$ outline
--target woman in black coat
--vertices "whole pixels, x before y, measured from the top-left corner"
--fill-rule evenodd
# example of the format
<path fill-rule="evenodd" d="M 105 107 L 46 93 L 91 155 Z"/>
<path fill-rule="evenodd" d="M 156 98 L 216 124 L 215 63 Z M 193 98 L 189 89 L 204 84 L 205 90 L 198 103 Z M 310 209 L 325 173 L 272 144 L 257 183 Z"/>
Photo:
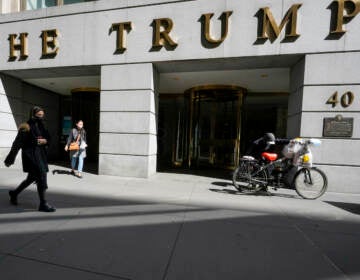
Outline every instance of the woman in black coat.
<path fill-rule="evenodd" d="M 36 181 L 38 194 L 40 200 L 39 211 L 48 212 L 56 212 L 55 208 L 47 203 L 45 198 L 45 194 L 47 187 L 47 172 L 49 172 L 47 158 L 47 147 L 50 141 L 50 136 L 48 131 L 45 127 L 43 122 L 44 114 L 44 110 L 36 105 L 31 111 L 31 117 L 27 123 L 21 124 L 17 135 L 10 151 L 4 162 L 7 167 L 13 164 L 20 149 L 22 150 L 22 157 L 23 171 L 29 174 L 27 177 L 14 191 L 9 191 L 10 201 L 13 205 L 17 205 L 17 198 L 20 193 L 32 183 Z"/>

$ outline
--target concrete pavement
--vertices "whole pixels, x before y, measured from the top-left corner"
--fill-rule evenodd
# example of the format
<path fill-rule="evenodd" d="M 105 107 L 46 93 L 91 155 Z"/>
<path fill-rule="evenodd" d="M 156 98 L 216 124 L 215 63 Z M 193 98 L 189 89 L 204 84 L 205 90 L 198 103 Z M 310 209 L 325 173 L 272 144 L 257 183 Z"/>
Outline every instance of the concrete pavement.
<path fill-rule="evenodd" d="M 29 279 L 87 279 L 175 280 L 222 279 L 360 279 L 360 195 L 329 193 L 314 201 L 300 199 L 293 190 L 280 190 L 269 195 L 244 195 L 236 191 L 228 180 L 191 175 L 160 173 L 149 179 L 136 179 L 84 174 L 83 180 L 69 175 L 66 168 L 51 165 L 51 170 L 59 170 L 54 175 L 50 172 L 48 178 L 49 183 L 48 200 L 58 208 L 56 213 L 42 213 L 37 211 L 38 200 L 34 185 L 19 196 L 19 206 L 9 205 L 7 192 L 18 185 L 25 176 L 20 170 L 0 168 L 0 278 L 6 280 Z"/>

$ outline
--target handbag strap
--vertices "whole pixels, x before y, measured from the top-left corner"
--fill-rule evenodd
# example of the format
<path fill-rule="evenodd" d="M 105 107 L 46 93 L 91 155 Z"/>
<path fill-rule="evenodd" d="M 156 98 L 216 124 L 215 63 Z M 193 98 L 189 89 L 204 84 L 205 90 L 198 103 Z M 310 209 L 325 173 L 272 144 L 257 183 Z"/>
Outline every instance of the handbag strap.
<path fill-rule="evenodd" d="M 79 131 L 76 141 L 77 144 L 79 141 L 81 136 Z"/>

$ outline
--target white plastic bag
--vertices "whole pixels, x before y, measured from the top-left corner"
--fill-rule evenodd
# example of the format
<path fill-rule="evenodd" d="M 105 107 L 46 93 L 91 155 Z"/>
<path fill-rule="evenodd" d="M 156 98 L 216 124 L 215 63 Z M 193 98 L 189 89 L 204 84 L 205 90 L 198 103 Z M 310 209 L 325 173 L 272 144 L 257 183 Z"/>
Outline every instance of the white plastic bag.
<path fill-rule="evenodd" d="M 294 158 L 295 155 L 300 151 L 302 147 L 300 139 L 294 139 L 292 140 L 291 140 L 289 144 L 288 144 L 284 147 L 282 152 L 285 157 L 290 159 Z"/>

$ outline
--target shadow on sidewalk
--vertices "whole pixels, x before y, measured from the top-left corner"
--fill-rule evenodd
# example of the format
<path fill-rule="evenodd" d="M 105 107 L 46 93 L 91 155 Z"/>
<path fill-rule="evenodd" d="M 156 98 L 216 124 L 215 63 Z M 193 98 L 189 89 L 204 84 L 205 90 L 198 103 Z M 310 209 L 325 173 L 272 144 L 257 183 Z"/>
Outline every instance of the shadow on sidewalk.
<path fill-rule="evenodd" d="M 66 173 L 59 173 L 62 172 L 69 171 L 70 173 L 70 162 L 66 161 L 49 161 L 49 164 L 52 165 L 58 169 L 56 169 L 55 170 L 60 172 L 57 174 L 68 174 Z M 98 165 L 96 162 L 88 161 L 85 158 L 84 162 L 84 166 L 83 170 L 84 172 L 97 175 L 98 173 Z M 57 168 L 59 167 L 67 168 L 65 169 L 67 170 L 59 169 Z"/>
<path fill-rule="evenodd" d="M 47 192 L 47 199 L 50 204 L 54 204 L 55 207 L 59 209 L 76 208 L 99 207 L 106 207 L 128 205 L 139 205 L 146 204 L 144 205 L 154 204 L 150 202 L 146 202 L 126 200 L 118 199 L 107 198 L 101 197 L 97 198 L 93 196 L 89 196 L 74 194 L 64 194 L 53 192 L 51 190 Z M 38 195 L 36 191 L 36 185 L 34 184 L 31 185 L 18 196 L 18 206 L 10 205 L 8 192 L 9 188 L 0 184 L 0 215 L 6 213 L 13 213 L 37 211 L 38 204 L 39 202 Z"/>
<path fill-rule="evenodd" d="M 218 182 L 212 182 L 211 184 L 216 186 L 225 187 L 222 189 L 216 189 L 210 188 L 209 190 L 214 192 L 231 194 L 234 195 L 242 195 L 247 196 L 245 195 L 258 196 L 270 196 L 288 198 L 297 199 L 301 199 L 298 195 L 294 195 L 281 193 L 277 193 L 265 191 L 260 191 L 256 193 L 244 193 L 237 190 L 235 188 L 232 183 L 226 182 L 220 182 L 216 181 Z"/>
<path fill-rule="evenodd" d="M 52 169 L 52 174 L 54 175 L 58 174 L 63 175 L 70 175 L 74 176 L 74 173 L 70 172 L 72 171 L 59 169 L 54 169 L 53 171 Z"/>
<path fill-rule="evenodd" d="M 352 213 L 360 215 L 360 204 L 352 203 L 339 202 L 325 201 L 325 202 L 329 204 L 347 211 Z"/>
<path fill-rule="evenodd" d="M 312 220 L 304 216 L 287 213 L 286 217 L 280 214 L 228 209 L 183 205 L 152 203 L 148 201 L 89 197 L 85 195 L 78 195 L 51 193 L 48 198 L 60 206 L 57 213 L 28 213 L 9 216 L 5 213 L 0 213 L 0 270 L 3 279 L 20 279 L 23 272 L 18 266 L 26 267 L 26 274 L 29 279 L 47 279 L 44 274 L 56 274 L 56 279 L 75 279 L 75 275 L 80 274 L 76 279 L 136 279 L 140 280 L 159 279 L 215 280 L 260 279 L 280 279 L 312 279 L 316 280 L 341 279 L 345 275 L 354 280 L 360 272 L 358 261 L 360 257 L 360 250 L 353 250 L 360 247 L 359 229 L 360 222 L 322 219 Z M 37 194 L 30 189 L 23 198 L 23 202 L 30 203 Z M 1 199 L 0 208 L 8 208 Z"/>
<path fill-rule="evenodd" d="M 353 248 L 360 248 L 360 220 L 349 221 L 329 219 L 332 215 L 309 218 L 308 216 L 289 212 L 284 215 L 273 212 L 262 212 L 245 208 L 210 207 L 151 202 L 145 198 L 141 200 L 137 198 L 131 199 L 100 197 L 67 193 L 49 192 L 47 197 L 59 210 L 55 213 L 41 213 L 36 211 L 38 200 L 34 185 L 19 196 L 19 207 L 9 205 L 6 185 L 0 182 L 0 268 L 2 279 L 24 279 L 24 270 L 28 279 L 46 279 L 56 275 L 55 279 L 136 279 L 140 280 L 159 279 L 215 280 L 260 279 L 284 279 L 307 279 L 322 280 L 343 278 L 345 273 L 349 279 L 356 279 L 360 272 L 358 261 L 360 257 L 360 251 Z M 220 190 L 210 189 L 215 192 L 225 191 L 230 194 L 242 194 L 230 189 Z M 28 268 L 23 270 L 18 267 Z"/>

